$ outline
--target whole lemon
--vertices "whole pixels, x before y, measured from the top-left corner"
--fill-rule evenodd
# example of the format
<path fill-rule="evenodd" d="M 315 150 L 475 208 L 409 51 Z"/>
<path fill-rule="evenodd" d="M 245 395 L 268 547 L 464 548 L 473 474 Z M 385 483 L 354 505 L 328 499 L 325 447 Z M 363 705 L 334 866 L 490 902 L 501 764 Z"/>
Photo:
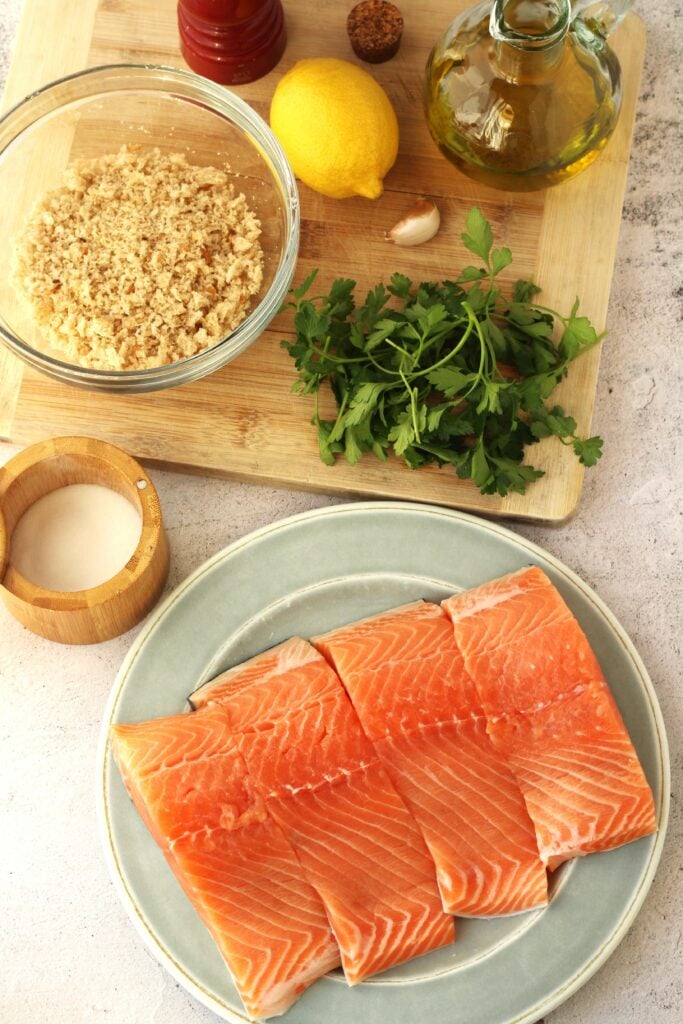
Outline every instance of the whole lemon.
<path fill-rule="evenodd" d="M 276 88 L 270 108 L 270 123 L 289 160 L 295 175 L 316 191 L 334 198 L 345 198 L 358 195 L 376 200 L 383 192 L 383 178 L 395 162 L 398 149 L 398 124 L 395 112 L 385 92 L 370 74 L 349 62 L 332 58 L 312 58 L 299 61 L 283 77 Z"/>

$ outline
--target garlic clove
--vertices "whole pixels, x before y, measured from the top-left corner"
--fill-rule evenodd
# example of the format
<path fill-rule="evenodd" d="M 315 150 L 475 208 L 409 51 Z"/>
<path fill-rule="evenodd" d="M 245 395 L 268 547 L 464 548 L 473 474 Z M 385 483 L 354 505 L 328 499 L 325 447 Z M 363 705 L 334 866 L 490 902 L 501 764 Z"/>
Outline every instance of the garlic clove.
<path fill-rule="evenodd" d="M 387 239 L 401 246 L 412 246 L 421 244 L 428 241 L 436 235 L 440 225 L 440 214 L 438 208 L 432 200 L 425 198 L 419 198 L 410 209 L 394 226 L 386 235 Z"/>

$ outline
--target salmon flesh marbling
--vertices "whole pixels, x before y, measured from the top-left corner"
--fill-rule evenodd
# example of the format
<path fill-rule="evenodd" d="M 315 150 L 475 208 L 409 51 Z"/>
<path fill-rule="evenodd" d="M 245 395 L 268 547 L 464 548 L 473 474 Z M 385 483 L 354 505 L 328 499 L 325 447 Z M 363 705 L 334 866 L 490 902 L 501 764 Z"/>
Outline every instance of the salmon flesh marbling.
<path fill-rule="evenodd" d="M 487 719 L 490 739 L 507 760 L 521 788 L 535 829 L 541 858 L 552 870 L 568 858 L 609 850 L 656 831 L 653 796 L 629 736 L 588 639 L 553 584 L 542 570 L 532 566 L 455 595 L 444 602 L 468 671 L 474 681 Z"/>

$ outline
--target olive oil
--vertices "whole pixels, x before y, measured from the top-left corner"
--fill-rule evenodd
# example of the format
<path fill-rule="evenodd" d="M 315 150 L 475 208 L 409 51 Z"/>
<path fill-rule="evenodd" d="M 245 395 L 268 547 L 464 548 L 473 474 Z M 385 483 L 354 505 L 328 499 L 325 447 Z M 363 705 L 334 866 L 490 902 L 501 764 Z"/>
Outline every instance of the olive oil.
<path fill-rule="evenodd" d="M 494 187 L 515 190 L 532 190 L 559 183 L 586 168 L 605 145 L 616 124 L 620 103 L 620 65 L 599 31 L 578 18 L 571 22 L 569 0 L 489 0 L 455 21 L 428 61 L 425 85 L 425 110 L 431 133 L 443 154 L 466 174 Z"/>

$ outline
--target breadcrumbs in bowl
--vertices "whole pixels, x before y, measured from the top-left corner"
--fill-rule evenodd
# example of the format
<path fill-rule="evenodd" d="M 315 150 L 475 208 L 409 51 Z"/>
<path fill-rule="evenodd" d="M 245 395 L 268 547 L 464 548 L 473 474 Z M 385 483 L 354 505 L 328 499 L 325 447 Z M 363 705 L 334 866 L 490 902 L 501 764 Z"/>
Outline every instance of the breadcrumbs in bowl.
<path fill-rule="evenodd" d="M 30 310 L 36 324 L 53 348 L 75 364 L 93 369 L 123 371 L 157 367 L 188 358 L 218 343 L 246 318 L 263 282 L 263 251 L 260 243 L 261 223 L 231 182 L 229 169 L 192 165 L 183 153 L 163 153 L 159 150 L 124 145 L 118 153 L 75 162 L 64 171 L 63 184 L 39 201 L 16 241 L 13 283 Z"/>
<path fill-rule="evenodd" d="M 295 178 L 280 144 L 258 111 L 228 89 L 185 69 L 129 64 L 91 68 L 64 77 L 30 94 L 0 118 L 0 345 L 38 372 L 64 384 L 92 391 L 132 395 L 191 384 L 220 371 L 254 345 L 274 342 L 271 326 L 286 299 L 297 264 L 300 230 L 300 206 Z M 138 230 L 140 245 L 130 242 Z"/>

